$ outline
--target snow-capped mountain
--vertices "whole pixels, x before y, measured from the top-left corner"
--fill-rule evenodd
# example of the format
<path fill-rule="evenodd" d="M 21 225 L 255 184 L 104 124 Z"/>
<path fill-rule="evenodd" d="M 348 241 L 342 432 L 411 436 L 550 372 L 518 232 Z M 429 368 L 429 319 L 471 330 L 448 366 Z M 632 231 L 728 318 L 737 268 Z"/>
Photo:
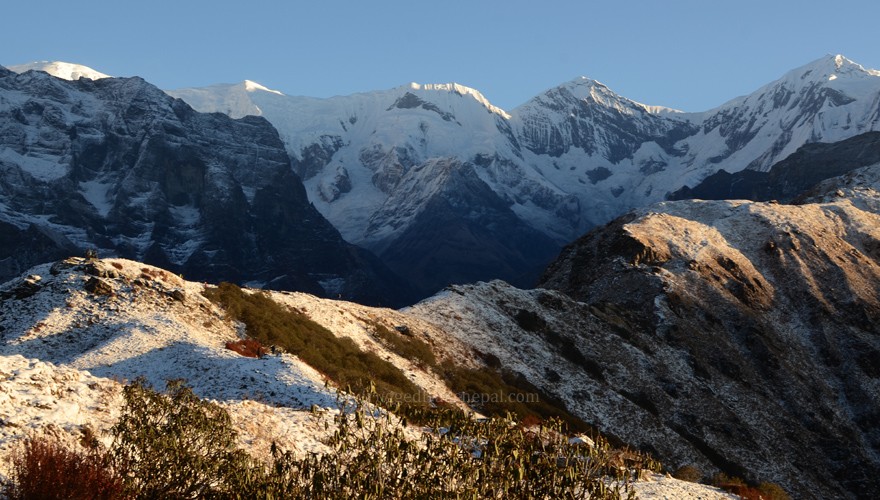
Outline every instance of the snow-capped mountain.
<path fill-rule="evenodd" d="M 455 158 L 517 215 L 516 232 L 530 227 L 560 245 L 630 209 L 660 200 L 686 185 L 693 186 L 716 171 L 765 170 L 807 143 L 836 141 L 880 128 L 880 72 L 865 69 L 841 56 L 827 56 L 790 72 L 753 93 L 702 113 L 686 113 L 630 101 L 596 81 L 581 77 L 549 90 L 508 113 L 492 105 L 479 92 L 459 85 L 410 85 L 388 90 L 324 99 L 288 96 L 253 83 L 169 91 L 202 111 L 220 111 L 236 116 L 254 113 L 265 117 L 277 127 L 298 172 L 305 181 L 310 201 L 351 241 L 383 254 L 386 249 L 410 245 L 404 236 L 418 216 L 419 224 L 433 224 L 427 200 L 409 200 L 406 215 L 391 209 L 406 190 L 412 196 L 414 184 L 428 185 L 437 180 L 428 167 L 413 171 L 413 167 L 442 158 Z M 393 266 L 403 274 L 424 274 L 421 263 L 397 261 Z M 436 251 L 448 254 L 468 245 L 452 243 Z M 486 208 L 473 199 L 470 211 L 478 214 Z M 489 245 L 509 251 L 504 240 L 495 240 Z M 496 277 L 512 278 L 496 269 Z"/>
<path fill-rule="evenodd" d="M 398 274 L 412 278 L 425 296 L 450 282 L 499 277 L 527 286 L 568 235 L 535 229 L 516 211 L 527 206 L 515 204 L 507 191 L 524 191 L 530 195 L 522 200 L 536 214 L 550 210 L 561 213 L 577 202 L 534 172 L 523 172 L 506 158 L 518 158 L 519 150 L 507 113 L 490 104 L 478 91 L 456 84 L 432 85 L 409 84 L 392 90 L 324 99 L 290 97 L 247 82 L 237 85 L 169 92 L 187 100 L 198 110 L 242 113 L 254 108 L 276 126 L 315 206 L 332 221 L 346 239 L 376 251 Z M 411 239 L 448 221 L 450 211 L 434 212 L 443 206 L 469 221 L 462 230 L 449 230 L 430 245 Z M 444 184 L 466 181 L 471 187 L 452 204 L 435 202 L 438 193 L 455 193 L 456 187 Z M 437 264 L 469 262 L 473 266 L 459 266 L 456 274 L 438 273 Z M 530 241 L 530 248 L 514 248 L 513 241 Z M 498 182 L 513 186 L 505 192 L 493 188 Z M 524 258 L 511 262 L 508 257 L 520 253 Z M 510 236 L 527 234 L 537 236 L 533 239 Z"/>
<path fill-rule="evenodd" d="M 110 78 L 110 75 L 105 74 L 86 66 L 72 63 L 57 61 L 38 61 L 25 64 L 9 66 L 7 69 L 17 73 L 23 73 L 30 70 L 40 71 L 45 72 L 53 76 L 67 80 L 77 80 L 81 78 L 86 78 L 96 80 L 106 78 Z"/>
<path fill-rule="evenodd" d="M 403 303 L 407 288 L 368 252 L 344 242 L 337 231 L 310 205 L 275 130 L 262 118 L 250 117 L 234 120 L 220 114 L 201 114 L 139 78 L 65 81 L 35 70 L 19 74 L 0 68 L 0 242 L 0 278 L 12 277 L 38 262 L 74 255 L 94 246 L 100 253 L 130 257 L 156 263 L 198 279 L 244 281 L 335 296 L 343 295 L 373 302 Z"/>

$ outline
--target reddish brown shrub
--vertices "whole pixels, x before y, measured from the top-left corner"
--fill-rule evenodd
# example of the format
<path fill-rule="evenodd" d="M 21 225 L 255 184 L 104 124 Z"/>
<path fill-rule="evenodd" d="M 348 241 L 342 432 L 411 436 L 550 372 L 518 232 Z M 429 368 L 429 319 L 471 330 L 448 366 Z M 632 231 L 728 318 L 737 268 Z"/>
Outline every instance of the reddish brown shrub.
<path fill-rule="evenodd" d="M 246 357 L 259 358 L 267 354 L 268 350 L 258 341 L 253 339 L 244 339 L 232 342 L 227 342 L 225 345 L 226 348 Z"/>
<path fill-rule="evenodd" d="M 765 500 L 765 496 L 759 490 L 743 484 L 731 483 L 718 484 L 718 487 L 740 497 L 744 500 Z"/>
<path fill-rule="evenodd" d="M 522 418 L 519 426 L 523 429 L 527 429 L 536 426 L 541 426 L 543 423 L 543 419 L 535 415 L 529 414 Z"/>
<path fill-rule="evenodd" d="M 82 451 L 67 448 L 59 442 L 43 438 L 27 438 L 21 447 L 12 453 L 9 481 L 3 488 L 3 492 L 9 500 L 40 499 L 69 499 L 74 500 L 85 499 L 114 499 L 129 498 L 125 493 L 123 477 L 112 468 L 109 456 L 97 449 Z"/>
<path fill-rule="evenodd" d="M 112 264 L 111 265 L 118 270 L 122 270 L 123 269 L 123 265 L 121 263 L 117 262 L 112 262 Z"/>

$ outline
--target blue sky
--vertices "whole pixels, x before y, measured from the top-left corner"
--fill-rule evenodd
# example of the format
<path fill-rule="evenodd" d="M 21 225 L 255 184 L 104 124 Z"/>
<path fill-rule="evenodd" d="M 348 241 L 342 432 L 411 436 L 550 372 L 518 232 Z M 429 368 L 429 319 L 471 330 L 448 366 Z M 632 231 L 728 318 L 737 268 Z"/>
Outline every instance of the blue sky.
<path fill-rule="evenodd" d="M 597 79 L 624 96 L 649 104 L 700 112 L 750 92 L 796 67 L 828 54 L 842 54 L 867 67 L 880 69 L 880 43 L 876 24 L 880 16 L 880 3 L 875 0 L 798 1 L 628 0 L 611 2 L 535 0 L 418 2 L 414 1 L 245 1 L 157 0 L 137 2 L 118 1 L 5 1 L 0 41 L 0 64 L 9 65 L 41 60 L 77 62 L 116 76 L 138 75 L 165 89 L 253 80 L 291 95 L 327 96 L 390 88 L 413 81 L 421 83 L 455 82 L 476 88 L 497 106 L 510 110 L 540 92 L 581 75 Z"/>

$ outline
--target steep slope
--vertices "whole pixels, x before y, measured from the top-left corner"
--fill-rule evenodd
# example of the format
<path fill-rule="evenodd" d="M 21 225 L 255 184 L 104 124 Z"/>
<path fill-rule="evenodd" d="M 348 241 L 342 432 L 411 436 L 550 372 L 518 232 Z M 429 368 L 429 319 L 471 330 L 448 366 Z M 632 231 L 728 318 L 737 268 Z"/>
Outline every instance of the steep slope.
<path fill-rule="evenodd" d="M 585 236 L 568 247 L 542 278 L 542 286 L 560 290 L 621 325 L 627 352 L 616 367 L 601 365 L 604 374 L 615 373 L 615 385 L 627 388 L 650 420 L 674 432 L 698 451 L 699 462 L 752 475 L 769 474 L 801 496 L 838 496 L 843 490 L 853 497 L 879 494 L 880 440 L 876 423 L 880 408 L 876 360 L 880 352 L 877 326 L 880 322 L 880 198 L 875 167 L 856 172 L 847 180 L 829 181 L 825 190 L 801 205 L 728 201 L 663 203 L 637 211 Z"/>
<path fill-rule="evenodd" d="M 407 313 L 428 319 L 568 405 L 569 410 L 606 432 L 658 456 L 670 469 L 689 464 L 710 475 L 719 470 L 756 481 L 775 481 L 800 498 L 867 497 L 877 494 L 880 467 L 876 360 L 880 352 L 877 325 L 880 318 L 879 191 L 862 187 L 845 192 L 869 193 L 871 198 L 849 199 L 836 185 L 828 195 L 834 202 L 796 206 L 734 202 L 670 202 L 626 216 L 572 244 L 546 273 L 542 286 L 563 290 L 573 298 L 548 290 L 521 291 L 501 282 L 454 287 L 408 309 Z"/>
<path fill-rule="evenodd" d="M 529 146 L 523 158 L 560 186 L 575 185 L 584 217 L 593 224 L 604 223 L 630 209 L 657 201 L 686 185 L 693 186 L 722 168 L 731 174 L 746 169 L 764 171 L 808 143 L 838 141 L 880 128 L 880 72 L 866 69 L 840 55 L 825 57 L 787 73 L 781 78 L 746 96 L 734 99 L 712 110 L 699 113 L 683 113 L 634 103 L 589 80 L 578 80 L 549 91 L 513 111 L 514 128 L 521 143 Z"/>
<path fill-rule="evenodd" d="M 374 248 L 386 264 L 401 275 L 408 277 L 419 286 L 422 293 L 428 295 L 451 283 L 465 283 L 472 280 L 500 278 L 523 287 L 531 286 L 539 276 L 534 265 L 549 262 L 558 252 L 558 246 L 549 237 L 519 221 L 513 211 L 475 174 L 473 164 L 463 164 L 457 160 L 444 158 L 431 160 L 411 168 L 399 182 L 394 192 L 370 220 L 366 233 L 383 244 Z"/>
<path fill-rule="evenodd" d="M 18 75 L 0 68 L 0 204 L 0 231 L 4 236 L 1 278 L 9 278 L 40 262 L 82 252 L 84 248 L 96 247 L 102 254 L 114 254 L 158 264 L 197 279 L 246 281 L 271 287 L 358 298 L 370 302 L 403 303 L 409 290 L 372 255 L 343 241 L 338 232 L 311 206 L 277 135 L 265 119 L 250 117 L 236 121 L 219 114 L 200 114 L 139 78 L 63 81 L 34 70 Z"/>
<path fill-rule="evenodd" d="M 406 247 L 418 244 L 403 233 L 423 235 L 433 229 L 436 218 L 426 215 L 416 226 L 399 225 L 399 220 L 383 208 L 390 198 L 401 198 L 419 172 L 419 184 L 427 184 L 436 176 L 426 166 L 455 160 L 467 166 L 495 194 L 487 200 L 473 199 L 467 201 L 475 213 L 489 209 L 496 198 L 506 203 L 516 216 L 516 224 L 487 232 L 480 245 L 490 264 L 467 277 L 480 280 L 487 269 L 502 277 L 505 271 L 492 265 L 514 251 L 503 234 L 515 234 L 531 227 L 560 245 L 634 207 L 658 201 L 686 185 L 693 186 L 722 168 L 731 173 L 749 169 L 763 172 L 807 143 L 837 141 L 880 128 L 880 75 L 840 56 L 827 56 L 793 71 L 753 93 L 703 113 L 683 113 L 626 99 L 595 80 L 580 78 L 551 89 L 508 113 L 490 104 L 479 92 L 459 85 L 409 85 L 390 90 L 323 99 L 286 96 L 251 82 L 169 92 L 203 111 L 220 111 L 234 116 L 258 114 L 267 118 L 279 131 L 298 173 L 305 179 L 309 199 L 351 241 L 377 251 L 402 242 Z M 533 272 L 541 266 L 538 258 L 524 263 Z M 431 282 L 418 282 L 423 288 L 435 285 Z M 467 259 L 457 252 L 452 259 Z"/>
<path fill-rule="evenodd" d="M 0 450 L 5 451 L 28 432 L 51 432 L 61 437 L 76 438 L 86 425 L 100 436 L 116 421 L 121 404 L 120 382 L 144 377 L 157 388 L 163 388 L 166 380 L 184 378 L 199 396 L 218 400 L 231 411 L 242 434 L 243 444 L 258 455 L 267 456 L 272 440 L 294 451 L 322 450 L 320 424 L 308 416 L 310 406 L 336 408 L 336 397 L 332 390 L 325 387 L 322 375 L 287 353 L 258 359 L 245 358 L 223 347 L 226 342 L 241 338 L 238 327 L 225 319 L 223 312 L 202 296 L 203 285 L 184 281 L 172 273 L 143 264 L 119 259 L 96 261 L 70 259 L 32 268 L 27 275 L 0 285 L 0 362 L 4 367 L 2 413 L 13 412 L 0 437 Z M 32 390 L 36 382 L 41 391 Z"/>
<path fill-rule="evenodd" d="M 761 88 L 747 96 L 735 99 L 703 115 L 701 131 L 681 144 L 689 149 L 687 160 L 690 165 L 713 164 L 739 167 L 728 171 L 732 172 L 744 168 L 762 171 L 793 153 L 804 144 L 815 142 L 836 142 L 880 127 L 880 71 L 866 69 L 840 55 L 825 57 L 787 73 L 780 79 Z"/>

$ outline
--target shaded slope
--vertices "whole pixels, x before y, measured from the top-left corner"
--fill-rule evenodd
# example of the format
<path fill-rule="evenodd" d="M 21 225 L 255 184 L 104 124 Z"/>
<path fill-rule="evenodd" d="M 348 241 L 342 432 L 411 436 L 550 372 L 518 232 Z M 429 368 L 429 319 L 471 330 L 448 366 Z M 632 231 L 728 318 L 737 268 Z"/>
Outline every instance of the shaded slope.
<path fill-rule="evenodd" d="M 64 81 L 33 70 L 20 75 L 3 70 L 0 74 L 0 204 L 0 222 L 10 238 L 2 258 L 6 279 L 37 263 L 95 247 L 99 252 L 144 260 L 200 280 L 245 281 L 267 286 L 394 304 L 405 302 L 409 289 L 369 253 L 344 242 L 337 231 L 311 206 L 274 129 L 264 119 L 253 117 L 236 120 L 217 114 L 200 114 L 139 78 Z"/>
<path fill-rule="evenodd" d="M 804 145 L 789 157 L 773 165 L 768 171 L 744 170 L 731 174 L 724 170 L 719 170 L 692 188 L 686 186 L 670 195 L 670 200 L 697 199 L 711 200 L 730 199 L 746 199 L 754 201 L 780 200 L 784 202 L 792 200 L 804 191 L 823 180 L 838 176 L 855 169 L 880 163 L 880 132 L 869 132 L 835 143 L 818 143 Z"/>

